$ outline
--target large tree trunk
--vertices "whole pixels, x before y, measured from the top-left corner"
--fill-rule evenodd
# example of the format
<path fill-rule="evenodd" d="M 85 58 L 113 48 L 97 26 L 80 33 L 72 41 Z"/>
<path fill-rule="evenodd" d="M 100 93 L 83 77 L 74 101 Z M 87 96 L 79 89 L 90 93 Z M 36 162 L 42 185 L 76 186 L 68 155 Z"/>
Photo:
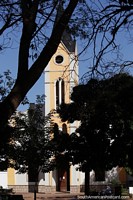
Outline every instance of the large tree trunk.
<path fill-rule="evenodd" d="M 38 168 L 35 168 L 34 165 L 30 165 L 29 163 L 28 179 L 29 187 L 29 192 L 33 192 L 37 193 L 38 191 L 38 183 L 39 179 L 38 181 L 39 174 L 39 172 Z"/>
<path fill-rule="evenodd" d="M 101 168 L 95 170 L 95 181 L 105 181 L 105 170 L 103 169 L 99 169 Z"/>
<path fill-rule="evenodd" d="M 90 173 L 87 169 L 85 172 L 85 195 L 89 195 L 90 191 Z"/>

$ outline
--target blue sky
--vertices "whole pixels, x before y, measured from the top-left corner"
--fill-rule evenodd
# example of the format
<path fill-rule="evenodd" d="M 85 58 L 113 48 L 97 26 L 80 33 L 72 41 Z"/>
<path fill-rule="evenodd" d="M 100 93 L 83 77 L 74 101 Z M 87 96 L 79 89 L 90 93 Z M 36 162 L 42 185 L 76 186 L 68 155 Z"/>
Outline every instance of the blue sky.
<path fill-rule="evenodd" d="M 17 47 L 15 48 L 10 48 L 5 50 L 5 52 L 1 53 L 0 56 L 0 73 L 8 69 L 11 71 L 13 77 L 15 78 L 17 74 L 17 68 L 18 54 Z M 120 44 L 122 45 L 121 50 L 123 54 L 124 59 L 132 59 L 133 57 L 133 43 L 128 37 L 126 33 L 125 34 L 123 33 L 118 39 Z M 44 78 L 43 73 L 42 75 L 35 85 L 32 88 L 28 93 L 27 96 L 30 102 L 35 102 L 36 98 L 36 95 L 40 95 L 44 94 Z M 90 57 L 90 49 L 88 49 L 85 56 L 81 56 L 79 59 L 84 61 L 79 62 L 79 74 L 80 78 L 85 72 L 87 72 L 90 60 L 86 61 L 83 60 Z M 23 105 L 19 106 L 18 110 L 24 110 L 28 108 L 28 104 L 27 106 L 21 106 Z M 79 46 L 80 41 L 78 44 L 78 51 L 82 50 L 81 49 L 80 44 Z"/>

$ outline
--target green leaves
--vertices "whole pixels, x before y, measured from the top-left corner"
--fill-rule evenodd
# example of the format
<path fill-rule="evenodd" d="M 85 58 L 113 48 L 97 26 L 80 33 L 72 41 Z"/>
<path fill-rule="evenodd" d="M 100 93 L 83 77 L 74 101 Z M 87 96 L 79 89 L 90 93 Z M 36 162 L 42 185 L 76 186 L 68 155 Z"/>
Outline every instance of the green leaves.
<path fill-rule="evenodd" d="M 4 100 L 7 95 L 10 91 L 13 86 L 13 85 L 15 81 L 11 76 L 11 72 L 8 70 L 4 72 L 2 72 L 4 73 L 0 75 L 0 102 Z"/>
<path fill-rule="evenodd" d="M 133 99 L 133 77 L 125 73 L 117 74 L 107 79 L 97 80 L 99 79 L 90 79 L 86 85 L 80 85 L 75 87 L 71 96 L 73 102 L 69 104 L 61 105 L 59 112 L 62 119 L 71 122 L 78 120 L 80 120 L 80 125 L 75 134 L 76 137 L 72 137 L 70 141 L 74 145 L 71 145 L 69 151 L 74 160 L 74 163 L 81 163 L 81 170 L 83 165 L 84 167 L 84 162 L 87 161 L 87 165 L 91 169 L 98 170 L 96 169 L 106 170 L 110 169 L 115 166 L 133 166 L 132 163 L 131 153 L 133 149 L 133 125 L 132 127 L 133 113 L 132 105 Z"/>
<path fill-rule="evenodd" d="M 40 104 L 31 104 L 29 110 L 25 113 L 17 113 L 17 114 L 14 119 L 15 119 L 15 126 L 13 134 L 11 136 L 13 143 L 11 143 L 11 147 L 12 151 L 10 151 L 10 159 L 14 160 L 14 168 L 20 173 L 24 173 L 26 172 L 31 173 L 30 170 L 36 172 L 36 176 L 40 171 L 45 172 L 43 171 L 48 172 L 54 167 L 54 163 L 52 159 L 53 153 L 53 152 L 50 148 L 49 143 L 51 139 L 51 134 L 50 136 L 51 128 L 52 127 L 46 127 L 46 124 L 50 123 L 50 115 L 44 117 L 44 104 L 41 104 L 42 100 L 38 97 L 37 102 L 40 102 Z"/>

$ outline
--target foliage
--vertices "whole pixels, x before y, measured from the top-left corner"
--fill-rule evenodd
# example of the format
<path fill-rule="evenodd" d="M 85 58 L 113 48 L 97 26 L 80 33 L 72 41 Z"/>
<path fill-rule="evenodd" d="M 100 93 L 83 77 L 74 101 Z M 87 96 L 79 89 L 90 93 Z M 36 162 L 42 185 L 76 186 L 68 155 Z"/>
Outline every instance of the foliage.
<path fill-rule="evenodd" d="M 11 135 L 13 130 L 12 127 L 11 128 L 9 124 L 6 124 L 4 128 L 5 129 L 1 129 L 1 133 L 0 146 L 0 169 L 2 170 L 6 170 L 9 165 L 9 159 L 8 155 L 9 149 L 9 143 Z M 11 72 L 8 70 L 6 71 L 2 74 L 0 76 L 0 102 L 2 102 L 5 98 L 6 96 L 10 91 L 14 83 L 14 79 L 11 76 Z"/>
<path fill-rule="evenodd" d="M 72 103 L 65 105 L 61 105 L 59 112 L 62 120 L 72 122 L 76 120 L 80 120 L 81 124 L 74 134 L 73 141 L 74 142 L 70 149 L 71 153 L 74 157 L 74 163 L 80 163 L 82 171 L 85 167 L 96 172 L 110 169 L 116 166 L 128 166 L 133 167 L 132 159 L 133 137 L 133 130 L 132 126 L 133 114 L 132 104 L 133 100 L 133 79 L 131 75 L 125 74 L 118 74 L 106 80 L 91 79 L 86 85 L 80 85 L 73 88 L 73 92 L 71 96 Z"/>
<path fill-rule="evenodd" d="M 69 155 L 68 157 L 67 152 L 69 145 L 70 141 L 70 137 L 68 133 L 64 132 L 59 130 L 58 125 L 55 123 L 53 127 L 53 134 L 54 134 L 50 144 L 51 146 L 52 151 L 53 149 L 55 160 L 57 170 L 58 169 L 60 168 L 67 169 L 69 168 Z"/>
<path fill-rule="evenodd" d="M 5 130 L 1 130 L 1 134 L 0 147 L 0 167 L 1 171 L 8 170 L 6 169 L 10 166 L 9 153 L 10 149 L 10 145 L 9 145 L 11 134 L 12 136 L 13 128 L 8 124 L 7 124 L 4 129 Z"/>
<path fill-rule="evenodd" d="M 10 71 L 11 70 L 6 70 L 8 71 L 2 72 L 4 73 L 0 75 L 0 102 L 2 102 L 10 92 L 15 82 L 15 81 L 12 77 L 12 75 Z M 29 102 L 28 98 L 25 96 L 25 97 L 21 103 L 24 105 L 24 104 L 28 104 Z"/>
<path fill-rule="evenodd" d="M 133 176 L 133 168 L 127 167 L 125 167 L 126 172 L 131 176 Z"/>
<path fill-rule="evenodd" d="M 3 101 L 6 96 L 10 91 L 13 86 L 14 82 L 14 80 L 11 76 L 11 72 L 8 70 L 6 71 L 2 74 L 0 76 L 0 102 Z"/>
<path fill-rule="evenodd" d="M 51 128 L 46 126 L 46 125 L 50 123 L 50 120 L 51 112 L 48 116 L 44 117 L 44 106 L 41 104 L 32 104 L 27 113 L 20 113 L 20 112 L 15 115 L 15 124 L 14 131 L 11 138 L 10 147 L 10 159 L 14 160 L 15 161 L 11 163 L 11 166 L 15 168 L 18 172 L 19 173 L 23 173 L 27 172 L 32 175 L 32 179 L 38 176 L 39 171 L 44 172 L 48 172 L 53 169 L 54 165 L 53 158 L 52 160 L 53 153 L 50 148 L 49 143 L 51 139 Z"/>
<path fill-rule="evenodd" d="M 115 179 L 114 178 L 111 182 L 112 185 L 115 186 L 120 185 L 120 181 L 119 181 Z"/>

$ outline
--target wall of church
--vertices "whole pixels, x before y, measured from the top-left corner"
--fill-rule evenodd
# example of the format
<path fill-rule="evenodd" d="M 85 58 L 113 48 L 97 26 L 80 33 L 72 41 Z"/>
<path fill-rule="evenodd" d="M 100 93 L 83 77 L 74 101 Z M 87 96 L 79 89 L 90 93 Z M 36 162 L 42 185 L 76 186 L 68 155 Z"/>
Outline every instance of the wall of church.
<path fill-rule="evenodd" d="M 23 174 L 19 174 L 14 171 L 15 172 L 15 176 L 14 183 L 16 184 L 8 183 L 8 188 L 12 188 L 14 192 L 22 192 L 20 193 L 27 192 L 34 192 L 35 187 L 35 183 L 33 182 L 28 182 L 28 177 L 27 173 Z M 39 178 L 38 185 L 36 190 L 39 192 L 44 192 L 48 193 L 50 192 L 54 192 L 56 191 L 56 187 L 54 171 L 52 173 L 52 171 L 48 173 L 41 173 L 39 174 Z"/>
<path fill-rule="evenodd" d="M 70 176 L 70 186 L 71 184 L 70 188 L 70 192 L 73 193 L 79 193 L 81 190 L 81 186 L 84 185 L 84 173 L 83 173 L 78 170 L 77 171 L 78 165 L 74 165 L 74 167 L 72 164 L 70 171 L 71 171 Z"/>
<path fill-rule="evenodd" d="M 7 172 L 8 178 L 8 184 L 14 185 L 15 183 L 15 170 L 12 168 L 8 168 Z"/>
<path fill-rule="evenodd" d="M 8 186 L 8 180 L 7 171 L 3 172 L 0 172 L 0 187 L 5 188 L 9 187 Z"/>

